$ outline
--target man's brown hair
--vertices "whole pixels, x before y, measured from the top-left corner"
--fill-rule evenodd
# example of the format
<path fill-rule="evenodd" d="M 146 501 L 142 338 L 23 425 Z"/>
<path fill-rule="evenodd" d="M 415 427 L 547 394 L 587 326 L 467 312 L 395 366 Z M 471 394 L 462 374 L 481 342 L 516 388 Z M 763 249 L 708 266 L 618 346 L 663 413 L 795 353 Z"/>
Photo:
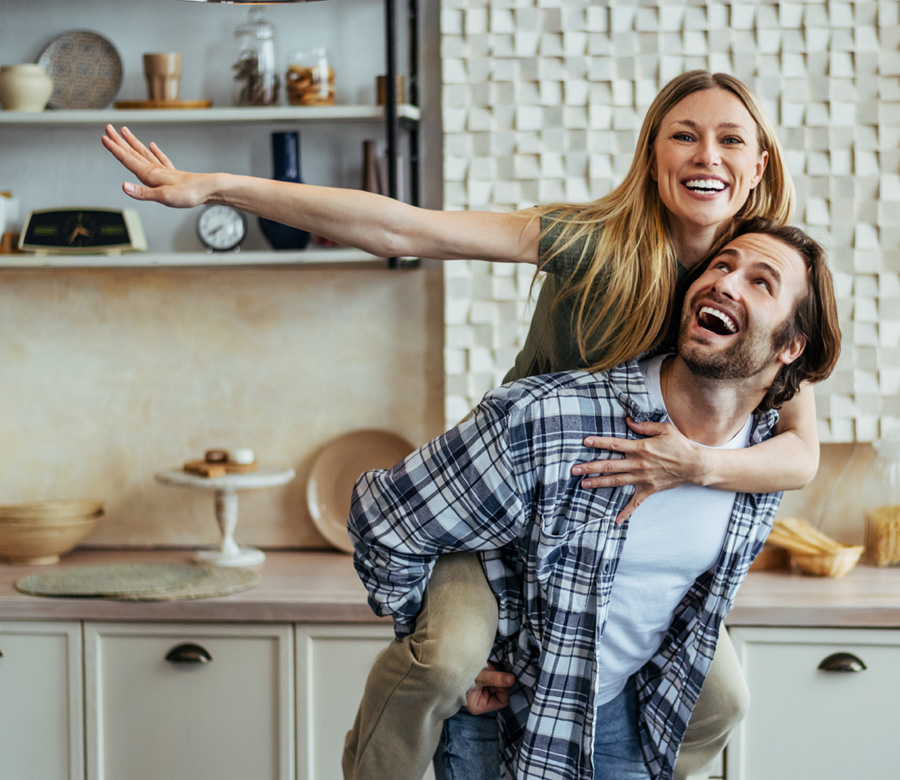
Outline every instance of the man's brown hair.
<path fill-rule="evenodd" d="M 827 266 L 823 247 L 799 228 L 777 224 L 762 217 L 738 221 L 728 240 L 752 233 L 771 235 L 795 250 L 803 258 L 807 271 L 808 287 L 795 303 L 793 312 L 782 335 L 785 345 L 799 336 L 805 338 L 805 348 L 796 360 L 782 368 L 760 405 L 759 410 L 776 409 L 795 396 L 803 382 L 818 383 L 830 375 L 840 355 L 841 335 L 831 273 Z"/>

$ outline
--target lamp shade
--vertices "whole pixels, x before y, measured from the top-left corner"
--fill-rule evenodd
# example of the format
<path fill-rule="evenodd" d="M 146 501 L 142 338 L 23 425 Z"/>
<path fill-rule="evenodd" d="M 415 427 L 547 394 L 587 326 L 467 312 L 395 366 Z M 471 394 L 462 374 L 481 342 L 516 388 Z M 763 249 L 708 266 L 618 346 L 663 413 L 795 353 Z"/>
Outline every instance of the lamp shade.
<path fill-rule="evenodd" d="M 224 4 L 257 5 L 282 4 L 295 3 L 315 2 L 320 0 L 184 0 L 189 2 Z"/>

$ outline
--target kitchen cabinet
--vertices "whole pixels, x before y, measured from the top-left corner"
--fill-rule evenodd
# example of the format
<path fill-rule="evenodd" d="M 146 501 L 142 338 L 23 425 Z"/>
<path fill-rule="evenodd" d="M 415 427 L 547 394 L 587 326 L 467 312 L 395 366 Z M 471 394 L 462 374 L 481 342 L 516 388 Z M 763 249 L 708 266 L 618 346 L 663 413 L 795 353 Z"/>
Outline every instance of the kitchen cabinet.
<path fill-rule="evenodd" d="M 897 693 L 900 689 L 900 629 L 741 627 L 729 631 L 745 672 L 751 694 L 749 714 L 727 747 L 726 772 L 727 780 L 846 780 L 858 777 L 891 777 L 896 775 L 895 741 L 900 722 L 897 707 Z"/>
<path fill-rule="evenodd" d="M 362 1 L 366 6 L 381 5 L 383 12 L 384 61 L 369 64 L 373 103 L 375 73 L 386 73 L 385 106 L 351 103 L 329 106 L 215 107 L 208 109 L 143 110 L 139 109 L 51 110 L 36 113 L 0 111 L 0 147 L 17 148 L 21 160 L 40 159 L 42 163 L 14 164 L 1 185 L 16 194 L 53 155 L 73 159 L 61 136 L 84 128 L 98 133 L 106 123 L 143 128 L 163 128 L 176 144 L 183 139 L 209 138 L 212 149 L 221 143 L 219 165 L 229 170 L 234 154 L 228 150 L 241 141 L 228 131 L 241 124 L 265 132 L 318 128 L 327 134 L 328 148 L 324 154 L 346 157 L 346 149 L 338 149 L 332 141 L 344 132 L 348 137 L 345 145 L 357 142 L 362 127 L 367 135 L 380 131 L 386 151 L 386 194 L 420 204 L 419 139 L 421 112 L 418 107 L 418 0 L 409 0 L 402 15 L 397 13 L 396 0 Z M 352 248 L 341 247 L 288 250 L 251 249 L 235 253 L 204 253 L 190 230 L 159 230 L 161 224 L 173 224 L 145 211 L 141 215 L 148 237 L 149 251 L 124 255 L 86 254 L 0 255 L 0 269 L 112 267 L 134 268 L 163 267 L 310 265 L 335 264 L 350 266 L 375 263 L 383 264 L 386 260 Z M 82 204 L 96 177 L 81 175 L 77 193 L 53 193 L 49 203 L 27 198 L 20 203 L 22 219 L 29 210 L 61 205 L 59 199 Z M 343 38 L 351 11 L 335 9 L 334 18 Z M 402 71 L 407 81 L 407 102 L 398 102 L 396 77 Z M 415 265 L 416 258 L 387 258 L 390 267 Z M 159 248 L 175 233 L 188 235 L 178 238 L 173 252 Z M 206 62 L 204 67 L 226 69 L 225 78 L 230 77 L 230 66 L 213 59 Z M 121 24 L 112 12 L 99 18 L 109 25 Z M 402 45 L 408 56 L 402 70 L 398 63 L 398 52 Z M 343 61 L 356 55 L 353 50 L 334 51 Z M 312 146 L 304 146 L 300 156 L 322 154 Z M 103 198 L 118 200 L 117 190 L 109 188 Z M 59 172 L 48 168 L 44 178 L 51 181 Z M 121 38 L 127 40 L 135 31 L 122 29 Z M 322 184 L 347 186 L 346 182 L 316 181 Z M 254 170 L 255 175 L 271 174 L 268 164 L 264 171 Z M 359 145 L 351 151 L 362 162 Z M 374 47 L 368 46 L 357 50 L 368 54 Z M 205 9 L 212 21 L 215 9 Z M 88 148 L 96 151 L 96 137 Z M 183 157 L 182 167 L 193 167 Z M 194 9 L 175 9 L 171 13 Z M 362 34 L 370 34 L 371 25 Z"/>
<path fill-rule="evenodd" d="M 393 630 L 387 625 L 297 625 L 296 630 L 296 665 L 297 693 L 298 780 L 342 780 L 340 761 L 346 733 L 353 723 L 369 669 L 377 656 L 393 637 Z M 431 780 L 433 773 L 429 768 L 424 780 Z"/>
<path fill-rule="evenodd" d="M 73 621 L 0 621 L 0 760 L 3 777 L 25 780 L 84 780 L 82 702 L 82 652 L 80 623 Z"/>
<path fill-rule="evenodd" d="M 167 624 L 85 623 L 86 764 L 88 780 L 142 780 L 149 776 L 178 780 L 195 780 L 199 777 L 240 780 L 252 777 L 261 780 L 290 780 L 294 777 L 293 744 L 293 640 L 289 625 Z"/>
<path fill-rule="evenodd" d="M 223 623 L 68 621 L 0 621 L 0 752 L 4 777 L 41 780 L 142 780 L 150 776 L 176 780 L 214 777 L 218 780 L 341 780 L 342 744 L 355 716 L 370 665 L 394 635 L 388 624 Z"/>

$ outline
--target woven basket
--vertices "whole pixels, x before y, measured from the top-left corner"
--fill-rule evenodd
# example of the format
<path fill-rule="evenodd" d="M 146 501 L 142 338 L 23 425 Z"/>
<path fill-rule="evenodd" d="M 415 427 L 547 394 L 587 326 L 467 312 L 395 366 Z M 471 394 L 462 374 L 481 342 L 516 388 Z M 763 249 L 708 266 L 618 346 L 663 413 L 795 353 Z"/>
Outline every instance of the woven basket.
<path fill-rule="evenodd" d="M 809 554 L 791 552 L 791 560 L 803 573 L 815 576 L 836 577 L 845 576 L 858 562 L 865 548 L 861 546 L 847 546 L 834 553 L 823 553 Z"/>

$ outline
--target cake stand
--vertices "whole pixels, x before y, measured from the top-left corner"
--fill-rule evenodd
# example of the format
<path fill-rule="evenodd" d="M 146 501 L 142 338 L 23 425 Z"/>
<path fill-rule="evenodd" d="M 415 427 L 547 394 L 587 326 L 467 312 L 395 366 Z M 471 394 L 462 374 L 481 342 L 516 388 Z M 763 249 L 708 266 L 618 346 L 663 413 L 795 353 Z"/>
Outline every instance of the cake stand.
<path fill-rule="evenodd" d="M 262 563 L 266 556 L 261 550 L 251 547 L 241 547 L 234 541 L 234 534 L 238 519 L 238 491 L 274 487 L 285 484 L 296 476 L 292 468 L 261 468 L 255 472 L 233 473 L 217 477 L 207 477 L 187 472 L 182 469 L 172 469 L 155 473 L 157 482 L 175 486 L 211 490 L 215 492 L 215 514 L 222 536 L 221 547 L 216 550 L 202 550 L 196 553 L 193 560 L 219 566 L 250 566 Z"/>

